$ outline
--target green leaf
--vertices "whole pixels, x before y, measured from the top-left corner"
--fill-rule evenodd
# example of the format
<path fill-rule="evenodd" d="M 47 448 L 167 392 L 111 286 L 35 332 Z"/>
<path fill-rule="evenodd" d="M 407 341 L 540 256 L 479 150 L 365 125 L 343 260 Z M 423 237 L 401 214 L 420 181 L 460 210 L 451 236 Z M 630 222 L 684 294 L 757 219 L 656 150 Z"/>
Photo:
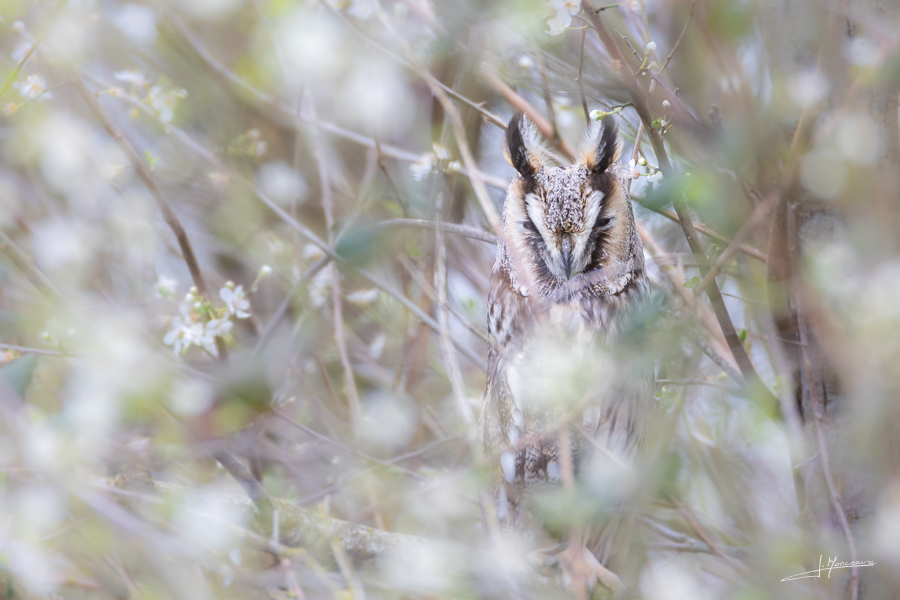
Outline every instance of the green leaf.
<path fill-rule="evenodd" d="M 683 284 L 685 288 L 692 289 L 694 288 L 701 283 L 701 281 L 698 276 L 694 276 Z"/>
<path fill-rule="evenodd" d="M 741 329 L 738 333 L 739 340 L 743 343 L 747 340 L 748 334 L 747 330 L 745 329 Z"/>
<path fill-rule="evenodd" d="M 149 151 L 150 150 L 146 150 L 145 153 L 145 157 L 146 161 L 150 167 L 152 169 L 158 161 L 158 158 L 153 157 Z"/>
<path fill-rule="evenodd" d="M 359 226 L 352 227 L 344 234 L 338 240 L 334 251 L 352 266 L 357 267 L 370 263 L 376 258 L 383 244 L 383 235 L 381 231 L 370 227 Z"/>
<path fill-rule="evenodd" d="M 27 354 L 6 364 L 0 370 L 0 377 L 22 397 L 31 383 L 34 371 L 37 366 L 37 357 L 33 354 Z"/>

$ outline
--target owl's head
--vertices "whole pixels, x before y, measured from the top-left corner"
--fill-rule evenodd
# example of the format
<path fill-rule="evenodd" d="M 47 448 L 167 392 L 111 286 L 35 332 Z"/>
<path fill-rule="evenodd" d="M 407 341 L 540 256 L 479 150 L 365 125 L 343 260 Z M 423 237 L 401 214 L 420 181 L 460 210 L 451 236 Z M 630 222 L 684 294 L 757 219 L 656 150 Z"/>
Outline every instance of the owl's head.
<path fill-rule="evenodd" d="M 517 263 L 517 270 L 525 269 L 526 278 L 543 287 L 554 287 L 583 273 L 625 260 L 628 256 L 634 223 L 624 186 L 610 169 L 622 150 L 615 123 L 610 115 L 588 130 L 578 159 L 574 165 L 559 167 L 549 164 L 536 126 L 520 112 L 510 120 L 504 143 L 504 156 L 520 175 L 510 183 L 504 210 L 503 235 L 511 261 Z"/>

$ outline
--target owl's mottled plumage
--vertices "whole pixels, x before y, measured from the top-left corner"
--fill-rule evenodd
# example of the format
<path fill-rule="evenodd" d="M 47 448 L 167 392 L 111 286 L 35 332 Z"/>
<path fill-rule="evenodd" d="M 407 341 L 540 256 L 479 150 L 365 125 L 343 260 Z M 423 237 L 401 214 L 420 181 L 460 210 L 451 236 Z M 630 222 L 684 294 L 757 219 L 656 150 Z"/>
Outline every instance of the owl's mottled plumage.
<path fill-rule="evenodd" d="M 484 441 L 488 455 L 500 457 L 501 469 L 495 496 L 497 514 L 502 523 L 515 526 L 527 518 L 524 503 L 531 488 L 561 479 L 559 432 L 568 421 L 576 476 L 582 476 L 588 461 L 620 460 L 628 462 L 640 447 L 644 433 L 642 417 L 648 413 L 652 398 L 652 373 L 646 365 L 631 368 L 602 353 L 614 345 L 624 317 L 648 295 L 648 284 L 644 269 L 643 250 L 624 185 L 613 170 L 621 148 L 611 116 L 588 131 L 580 160 L 572 166 L 556 167 L 548 165 L 535 126 L 519 113 L 510 121 L 503 153 L 520 174 L 510 183 L 503 212 L 501 239 L 491 277 L 488 318 L 490 340 L 487 381 L 482 410 Z M 575 379 L 588 382 L 586 390 L 569 382 Z"/>

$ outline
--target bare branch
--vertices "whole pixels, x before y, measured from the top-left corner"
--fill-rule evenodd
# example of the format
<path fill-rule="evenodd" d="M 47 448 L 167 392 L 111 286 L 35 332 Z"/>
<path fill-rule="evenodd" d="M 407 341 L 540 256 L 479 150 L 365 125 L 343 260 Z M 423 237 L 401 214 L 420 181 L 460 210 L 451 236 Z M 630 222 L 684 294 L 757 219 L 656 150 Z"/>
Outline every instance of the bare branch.
<path fill-rule="evenodd" d="M 618 45 L 598 14 L 591 10 L 582 11 L 594 27 L 603 45 L 611 56 L 619 65 L 619 74 L 628 90 L 635 108 L 639 115 L 648 134 L 660 167 L 666 177 L 670 179 L 674 177 L 674 172 L 665 149 L 661 134 L 652 125 L 652 117 L 646 102 L 645 96 Z M 738 335 L 717 285 L 712 280 L 705 290 L 713 307 L 714 312 L 730 349 L 747 384 L 760 388 L 774 407 L 780 406 L 776 397 L 768 390 L 756 371 Z M 686 239 L 697 262 L 701 274 L 704 278 L 711 268 L 708 259 L 699 241 L 695 227 L 683 197 L 677 194 L 673 198 L 673 206 L 678 217 Z"/>
<path fill-rule="evenodd" d="M 440 335 L 442 352 L 453 392 L 456 399 L 460 416 L 468 428 L 473 424 L 473 416 L 469 403 L 468 395 L 459 365 L 453 349 L 449 327 L 447 285 L 446 250 L 442 233 L 442 215 L 443 205 L 442 198 L 439 194 L 436 204 L 436 214 L 437 226 L 435 230 L 436 256 L 436 277 L 438 296 L 438 310 L 439 322 L 441 330 Z"/>

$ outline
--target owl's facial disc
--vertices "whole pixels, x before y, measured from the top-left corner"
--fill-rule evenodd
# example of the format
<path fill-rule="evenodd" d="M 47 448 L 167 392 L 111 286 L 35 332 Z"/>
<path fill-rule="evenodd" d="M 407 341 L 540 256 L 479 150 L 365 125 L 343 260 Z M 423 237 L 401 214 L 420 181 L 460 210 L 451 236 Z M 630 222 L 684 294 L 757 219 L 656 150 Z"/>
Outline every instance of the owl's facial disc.
<path fill-rule="evenodd" d="M 527 223 L 526 230 L 532 230 L 531 235 L 538 243 L 531 245 L 554 278 L 561 281 L 569 280 L 583 273 L 589 266 L 596 241 L 595 228 L 603 205 L 603 193 L 590 189 L 586 171 L 578 167 L 568 167 L 542 171 L 535 179 L 544 184 L 532 193 L 526 195 L 525 204 Z"/>

